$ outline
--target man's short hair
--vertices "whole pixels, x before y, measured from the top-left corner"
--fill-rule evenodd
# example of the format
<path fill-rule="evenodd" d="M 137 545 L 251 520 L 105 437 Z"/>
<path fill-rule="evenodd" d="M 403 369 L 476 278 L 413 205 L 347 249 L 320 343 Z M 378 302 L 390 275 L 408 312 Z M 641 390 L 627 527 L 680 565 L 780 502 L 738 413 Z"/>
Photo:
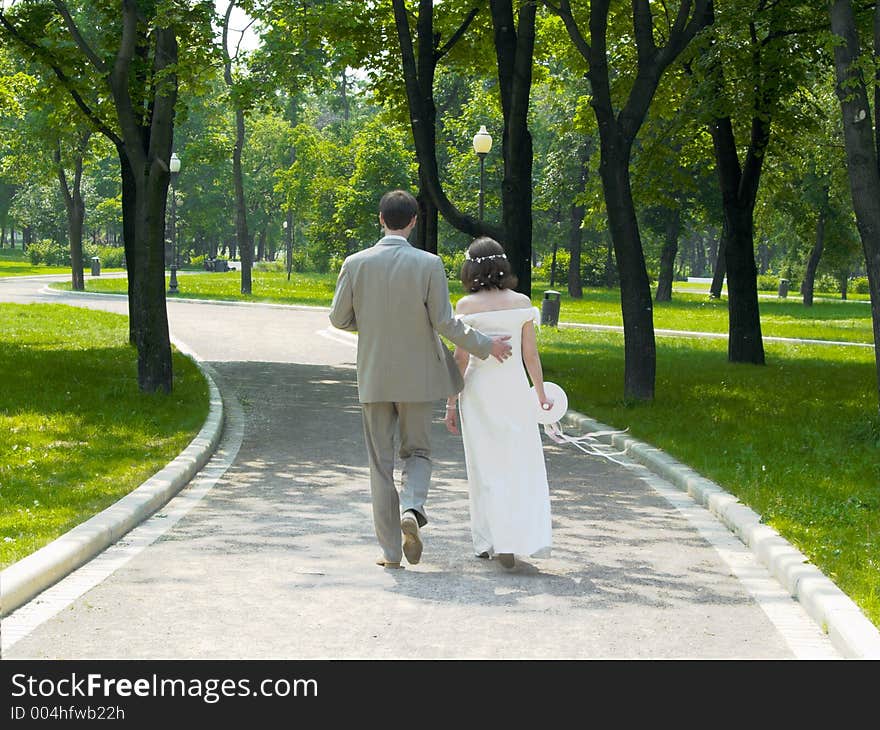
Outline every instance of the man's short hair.
<path fill-rule="evenodd" d="M 418 204 L 415 198 L 409 192 L 402 190 L 392 190 L 383 195 L 378 209 L 383 218 L 386 228 L 393 230 L 403 230 L 418 213 Z"/>

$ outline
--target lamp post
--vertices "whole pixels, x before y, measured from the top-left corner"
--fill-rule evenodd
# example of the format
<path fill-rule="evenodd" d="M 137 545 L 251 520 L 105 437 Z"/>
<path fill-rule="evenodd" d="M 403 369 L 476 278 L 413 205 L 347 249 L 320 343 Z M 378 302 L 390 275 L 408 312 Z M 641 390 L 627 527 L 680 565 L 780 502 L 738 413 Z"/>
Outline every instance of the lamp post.
<path fill-rule="evenodd" d="M 169 168 L 171 175 L 172 197 L 171 205 L 172 213 L 172 246 L 173 254 L 172 263 L 170 268 L 169 293 L 174 294 L 178 293 L 177 271 L 178 267 L 178 250 L 176 226 L 176 180 L 180 170 L 181 164 L 181 159 L 173 152 L 169 164 Z"/>
<path fill-rule="evenodd" d="M 491 149 L 492 143 L 492 137 L 487 131 L 485 125 L 481 125 L 480 129 L 477 134 L 473 137 L 473 147 L 480 160 L 480 177 L 479 200 L 479 218 L 482 222 L 484 213 L 484 160 L 486 156 Z"/>

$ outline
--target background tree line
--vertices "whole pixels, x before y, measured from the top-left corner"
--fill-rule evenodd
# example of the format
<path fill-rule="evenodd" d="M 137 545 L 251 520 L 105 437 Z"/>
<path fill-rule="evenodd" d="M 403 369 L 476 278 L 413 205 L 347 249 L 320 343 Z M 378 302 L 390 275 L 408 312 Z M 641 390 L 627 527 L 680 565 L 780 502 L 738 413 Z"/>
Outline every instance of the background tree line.
<path fill-rule="evenodd" d="M 251 267 L 262 260 L 297 270 L 334 271 L 345 255 L 375 242 L 377 199 L 391 186 L 416 190 L 421 204 L 418 244 L 444 256 L 451 272 L 472 236 L 485 233 L 502 240 L 528 294 L 533 277 L 579 298 L 585 286 L 620 286 L 627 346 L 626 397 L 653 397 L 653 301 L 669 300 L 676 277 L 712 277 L 716 297 L 725 274 L 729 286 L 730 360 L 763 363 L 757 292 L 788 278 L 810 305 L 815 291 L 871 290 L 877 312 L 876 228 L 855 218 L 852 175 L 856 165 L 846 127 L 867 123 L 876 177 L 878 5 L 786 0 L 614 4 L 606 0 L 526 2 L 463 0 L 388 2 L 260 0 L 160 4 L 143 0 L 115 3 L 21 0 L 3 4 L 0 32 L 0 246 L 30 246 L 35 258 L 71 261 L 74 288 L 82 287 L 82 259 L 121 246 L 137 297 L 157 303 L 142 331 L 134 320 L 132 340 L 143 351 L 163 350 L 164 268 L 170 257 L 164 212 L 169 176 L 164 166 L 173 147 L 184 163 L 176 184 L 178 233 L 183 259 L 224 256 L 241 260 L 242 292 L 252 292 Z M 486 161 L 486 219 L 477 219 L 479 167 L 470 139 L 484 123 L 496 141 Z M 250 13 L 260 45 L 247 49 L 230 19 L 235 5 Z M 171 387 L 165 364 L 141 385 Z M 840 110 L 857 98 L 865 102 L 848 116 Z M 103 17 L 99 30 L 85 17 Z M 869 198 L 861 217 L 873 215 Z"/>

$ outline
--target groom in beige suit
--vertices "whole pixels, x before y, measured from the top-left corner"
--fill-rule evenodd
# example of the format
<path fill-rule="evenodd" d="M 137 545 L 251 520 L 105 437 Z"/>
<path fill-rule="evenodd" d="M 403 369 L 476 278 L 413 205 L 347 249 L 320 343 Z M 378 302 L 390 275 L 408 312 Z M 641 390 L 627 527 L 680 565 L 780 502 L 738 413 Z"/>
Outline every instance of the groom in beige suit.
<path fill-rule="evenodd" d="M 444 265 L 439 257 L 411 246 L 406 239 L 416 224 L 417 203 L 414 197 L 401 189 L 385 193 L 379 205 L 379 222 L 386 235 L 372 247 L 345 258 L 339 274 L 329 319 L 336 328 L 358 332 L 357 377 L 371 477 L 371 490 L 375 531 L 384 555 L 376 563 L 388 568 L 400 568 L 401 551 L 412 565 L 418 563 L 423 549 L 419 529 L 427 523 L 425 505 L 432 471 L 430 433 L 434 402 L 462 391 L 462 377 L 437 334 L 442 334 L 459 347 L 484 360 L 491 355 L 502 361 L 510 356 L 509 336 L 492 338 L 464 325 L 453 317 Z M 395 432 L 399 428 L 399 455 L 403 464 L 399 496 L 393 480 Z"/>

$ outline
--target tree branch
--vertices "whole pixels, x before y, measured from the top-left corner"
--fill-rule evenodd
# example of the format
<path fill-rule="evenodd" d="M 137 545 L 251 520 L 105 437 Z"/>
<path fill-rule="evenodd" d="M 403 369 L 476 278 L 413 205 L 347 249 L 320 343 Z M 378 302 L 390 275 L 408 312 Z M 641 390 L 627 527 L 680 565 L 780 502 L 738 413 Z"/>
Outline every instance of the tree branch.
<path fill-rule="evenodd" d="M 653 19 L 648 0 L 633 0 L 633 24 L 639 62 L 640 66 L 649 62 L 656 55 L 656 48 L 653 38 Z M 681 6 L 688 4 L 690 0 L 686 0 Z"/>
<path fill-rule="evenodd" d="M 589 64 L 592 52 L 574 18 L 572 12 L 569 0 L 560 0 L 559 8 L 554 8 L 553 5 L 545 0 L 545 4 L 549 9 L 557 14 L 563 21 L 570 37 L 576 48 Z"/>
<path fill-rule="evenodd" d="M 476 6 L 471 11 L 459 27 L 445 44 L 440 48 L 435 51 L 435 62 L 438 62 L 442 57 L 447 54 L 463 35 L 476 16 L 479 12 L 481 6 Z"/>
<path fill-rule="evenodd" d="M 63 0 L 53 0 L 54 5 L 63 18 L 67 26 L 69 32 L 78 46 L 97 70 L 103 73 L 108 72 L 108 67 L 105 61 L 100 58 L 91 47 L 82 35 Z"/>
<path fill-rule="evenodd" d="M 122 35 L 113 68 L 110 75 L 113 94 L 122 135 L 128 155 L 141 155 L 145 152 L 140 128 L 132 101 L 129 88 L 129 74 L 131 63 L 136 47 L 138 16 L 138 11 L 135 0 L 122 0 Z M 136 169 L 137 165 L 131 164 Z"/>
<path fill-rule="evenodd" d="M 236 51 L 233 59 L 237 61 L 240 51 L 240 46 L 243 41 L 244 35 L 247 31 L 254 23 L 257 19 L 252 19 L 241 31 L 235 31 L 240 33 L 239 39 L 236 45 Z"/>

